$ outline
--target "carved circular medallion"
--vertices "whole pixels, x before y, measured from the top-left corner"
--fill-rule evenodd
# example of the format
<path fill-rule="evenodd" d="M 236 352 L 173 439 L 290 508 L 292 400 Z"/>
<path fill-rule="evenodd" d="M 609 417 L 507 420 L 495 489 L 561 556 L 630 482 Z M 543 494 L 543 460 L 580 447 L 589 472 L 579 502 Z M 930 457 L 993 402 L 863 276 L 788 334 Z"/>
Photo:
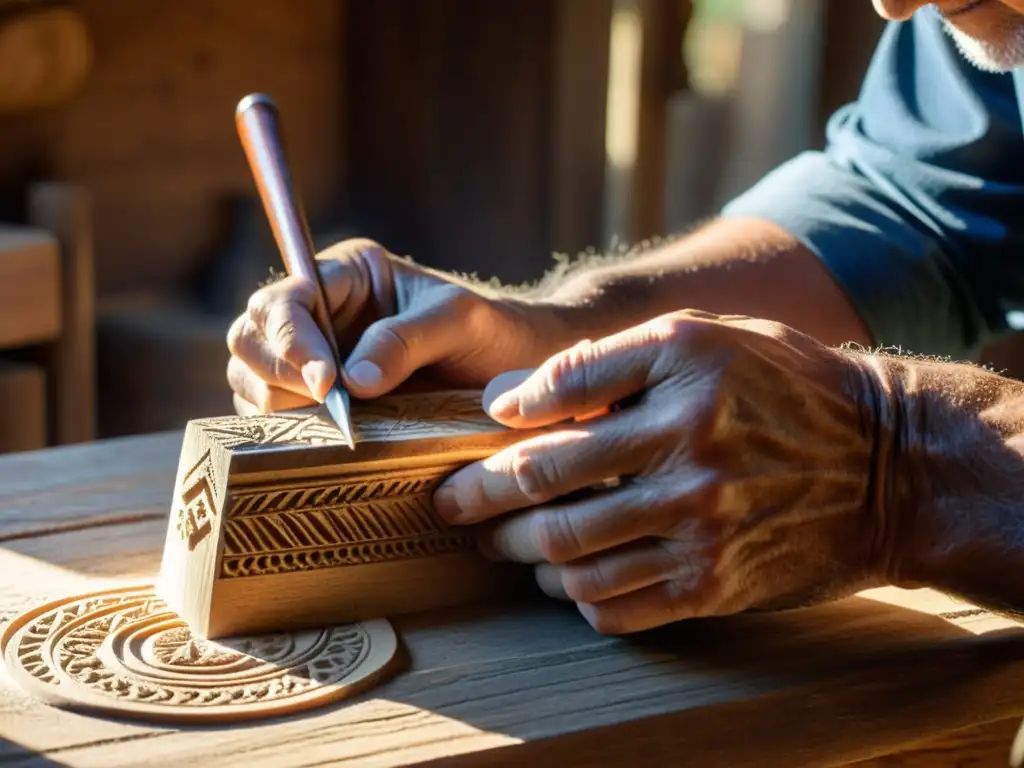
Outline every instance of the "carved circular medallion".
<path fill-rule="evenodd" d="M 361 691 L 381 680 L 395 655 L 398 639 L 387 620 L 360 622 L 321 630 L 284 633 L 214 642 L 193 638 L 184 623 L 156 597 L 151 587 L 112 590 L 67 598 L 39 607 L 13 620 L 0 638 L 0 650 L 11 677 L 25 691 L 57 706 L 149 720 L 201 722 L 233 721 L 281 715 L 320 706 Z"/>

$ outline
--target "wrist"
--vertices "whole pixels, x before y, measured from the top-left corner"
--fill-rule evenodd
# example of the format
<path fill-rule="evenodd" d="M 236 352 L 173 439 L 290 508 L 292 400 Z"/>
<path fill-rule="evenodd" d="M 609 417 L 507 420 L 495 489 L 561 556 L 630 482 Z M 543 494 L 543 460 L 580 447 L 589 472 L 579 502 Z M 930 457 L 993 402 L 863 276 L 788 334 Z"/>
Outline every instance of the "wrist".
<path fill-rule="evenodd" d="M 1024 459 L 1017 445 L 1024 426 L 1024 386 L 971 365 L 871 356 L 870 361 L 883 403 L 878 424 L 879 464 L 884 466 L 880 493 L 885 545 L 883 561 L 888 582 L 904 588 L 931 587 L 993 608 L 1024 609 Z"/>

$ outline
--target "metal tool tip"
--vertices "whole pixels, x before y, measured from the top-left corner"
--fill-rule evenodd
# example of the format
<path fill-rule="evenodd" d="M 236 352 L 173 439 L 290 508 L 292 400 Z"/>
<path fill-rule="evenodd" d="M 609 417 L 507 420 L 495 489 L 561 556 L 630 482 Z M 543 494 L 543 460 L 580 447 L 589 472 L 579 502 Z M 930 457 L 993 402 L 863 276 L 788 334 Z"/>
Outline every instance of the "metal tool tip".
<path fill-rule="evenodd" d="M 277 106 L 275 102 L 269 95 L 262 93 L 251 93 L 242 98 L 239 102 L 236 108 L 236 117 L 240 116 L 253 107 L 257 105 L 263 105 L 269 107 L 277 112 Z"/>
<path fill-rule="evenodd" d="M 343 440 L 350 449 L 355 448 L 350 417 L 350 408 L 347 394 L 335 386 L 327 393 L 324 402 L 329 413 L 341 432 Z"/>

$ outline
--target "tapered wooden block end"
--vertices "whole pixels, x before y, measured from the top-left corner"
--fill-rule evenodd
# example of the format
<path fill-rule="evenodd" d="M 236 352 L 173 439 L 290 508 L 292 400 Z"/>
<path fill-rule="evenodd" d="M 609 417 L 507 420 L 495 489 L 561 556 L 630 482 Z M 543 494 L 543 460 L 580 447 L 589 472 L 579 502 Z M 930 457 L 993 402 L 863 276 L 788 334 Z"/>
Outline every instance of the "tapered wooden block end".
<path fill-rule="evenodd" d="M 321 408 L 246 417 L 231 416 L 190 421 L 185 431 L 158 586 L 160 597 L 187 622 L 192 632 L 208 639 L 319 627 L 446 607 L 517 593 L 531 586 L 528 570 L 487 561 L 478 553 L 472 529 L 446 526 L 432 507 L 432 493 L 442 479 L 463 465 L 486 457 L 530 434 L 503 428 L 484 413 L 478 391 L 453 391 L 388 397 L 369 402 L 353 401 L 354 450 L 346 446 L 339 430 Z"/>

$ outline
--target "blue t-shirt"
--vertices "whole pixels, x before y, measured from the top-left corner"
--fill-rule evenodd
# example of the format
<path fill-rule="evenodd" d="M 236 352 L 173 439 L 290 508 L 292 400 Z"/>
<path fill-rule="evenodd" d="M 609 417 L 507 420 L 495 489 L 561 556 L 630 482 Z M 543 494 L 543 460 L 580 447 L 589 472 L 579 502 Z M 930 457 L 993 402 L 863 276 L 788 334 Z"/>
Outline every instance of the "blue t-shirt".
<path fill-rule="evenodd" d="M 937 14 L 929 5 L 907 22 L 887 25 L 856 101 L 830 117 L 825 151 L 805 152 L 777 169 L 723 209 L 723 216 L 755 216 L 772 220 L 793 234 L 822 260 L 843 287 L 879 344 L 901 347 L 906 352 L 967 358 L 1011 328 L 1009 315 L 1024 309 L 1024 140 L 1021 113 L 1024 98 L 1024 73 L 996 74 L 981 71 L 964 58 L 944 30 Z"/>

